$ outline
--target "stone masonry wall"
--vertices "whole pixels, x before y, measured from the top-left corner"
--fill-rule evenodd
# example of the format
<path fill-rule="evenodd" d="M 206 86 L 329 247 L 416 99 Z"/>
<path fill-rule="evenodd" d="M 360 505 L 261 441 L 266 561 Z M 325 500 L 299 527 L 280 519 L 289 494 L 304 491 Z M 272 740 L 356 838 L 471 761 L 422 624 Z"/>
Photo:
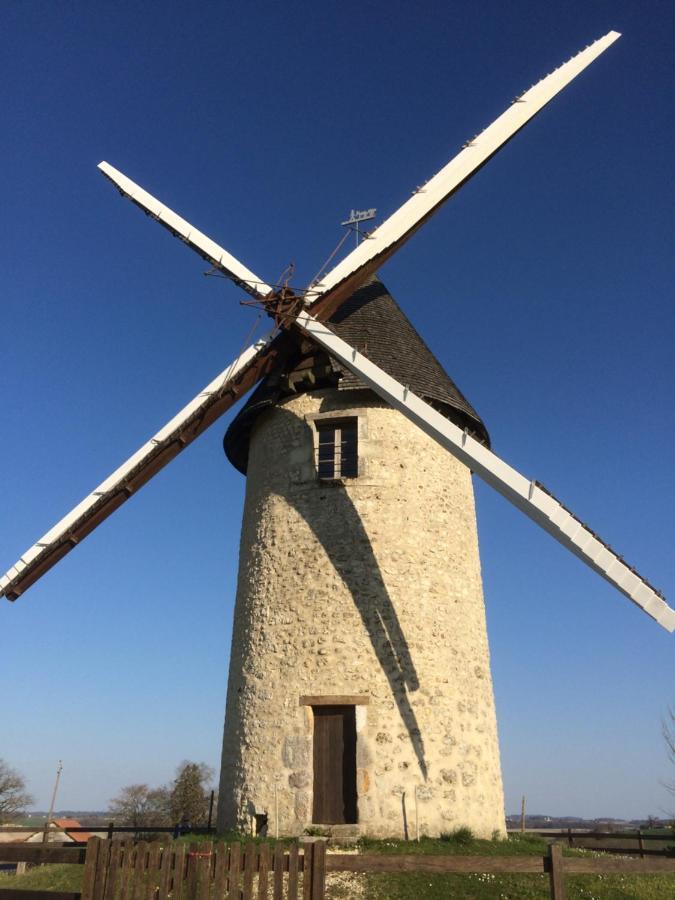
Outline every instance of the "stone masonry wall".
<path fill-rule="evenodd" d="M 302 695 L 359 695 L 365 702 L 357 707 L 357 782 L 359 831 L 374 836 L 414 834 L 414 794 L 416 789 L 420 832 L 435 835 L 466 825 L 482 837 L 505 831 L 502 785 L 470 472 L 397 412 L 366 391 L 348 393 L 326 390 L 302 394 L 259 416 L 251 441 L 221 769 L 219 827 L 248 827 L 252 813 L 267 812 L 272 834 L 277 803 L 281 834 L 298 834 L 312 822 L 312 708 L 300 705 Z M 320 483 L 314 463 L 315 420 L 332 415 L 359 416 L 359 478 Z"/>

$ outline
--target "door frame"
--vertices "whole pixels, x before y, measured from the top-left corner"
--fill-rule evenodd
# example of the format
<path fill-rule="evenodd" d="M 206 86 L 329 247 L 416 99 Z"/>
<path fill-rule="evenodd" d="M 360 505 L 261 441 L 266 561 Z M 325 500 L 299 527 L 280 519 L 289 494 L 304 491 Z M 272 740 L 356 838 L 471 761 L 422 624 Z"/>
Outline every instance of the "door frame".
<path fill-rule="evenodd" d="M 359 813 L 358 768 L 357 764 L 359 735 L 359 718 L 356 707 L 369 705 L 370 699 L 369 695 L 304 695 L 299 698 L 299 705 L 312 707 L 311 723 L 312 742 L 312 824 L 328 825 L 333 824 L 344 824 L 339 822 L 332 823 L 326 822 L 314 823 L 315 797 L 315 777 L 316 773 L 314 757 L 314 747 L 316 720 L 314 709 L 324 707 L 352 708 L 353 712 L 354 734 L 354 769 L 353 773 L 354 783 L 354 822 L 343 823 L 358 825 Z"/>

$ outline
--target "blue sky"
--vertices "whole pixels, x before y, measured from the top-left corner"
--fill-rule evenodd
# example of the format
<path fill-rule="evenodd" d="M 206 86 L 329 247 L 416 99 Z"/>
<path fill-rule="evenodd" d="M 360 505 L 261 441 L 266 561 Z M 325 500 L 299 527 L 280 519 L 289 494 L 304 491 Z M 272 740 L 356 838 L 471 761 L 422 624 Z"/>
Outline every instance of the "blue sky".
<path fill-rule="evenodd" d="M 230 250 L 262 277 L 273 281 L 293 259 L 299 286 L 307 283 L 341 237 L 339 223 L 352 207 L 374 207 L 386 216 L 532 83 L 610 28 L 624 35 L 474 178 L 379 274 L 482 417 L 502 458 L 545 484 L 672 599 L 673 408 L 672 179 L 674 7 L 668 2 L 432 2 L 60 3 L 26 1 L 4 5 L 0 33 L 1 171 L 0 319 L 4 356 L 0 379 L 0 570 L 6 570 L 24 550 L 194 396 L 243 346 L 254 317 L 232 284 L 203 277 L 204 263 L 118 195 L 95 168 L 105 158 Z M 24 773 L 40 807 L 46 807 L 58 758 L 64 759 L 60 807 L 101 809 L 125 783 L 164 783 L 184 757 L 218 766 L 244 481 L 221 454 L 226 416 L 14 605 L 0 603 L 1 756 Z M 513 813 L 525 792 L 531 812 L 640 817 L 668 806 L 661 780 L 669 775 L 659 720 L 673 701 L 672 638 L 483 484 L 475 484 L 507 807 Z"/>

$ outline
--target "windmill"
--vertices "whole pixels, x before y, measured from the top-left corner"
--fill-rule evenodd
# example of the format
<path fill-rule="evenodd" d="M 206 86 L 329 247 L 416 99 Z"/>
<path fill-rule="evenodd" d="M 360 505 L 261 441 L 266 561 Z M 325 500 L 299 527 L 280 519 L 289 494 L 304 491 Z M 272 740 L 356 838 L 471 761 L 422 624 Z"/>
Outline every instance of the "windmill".
<path fill-rule="evenodd" d="M 538 483 L 525 478 L 492 453 L 481 420 L 452 383 L 436 371 L 426 380 L 386 364 L 388 330 L 399 335 L 409 327 L 374 274 L 424 222 L 568 83 L 619 37 L 612 31 L 517 98 L 508 109 L 319 282 L 302 291 L 267 285 L 234 257 L 105 162 L 99 166 L 119 190 L 235 282 L 272 316 L 275 328 L 245 351 L 157 434 L 20 558 L 0 581 L 0 594 L 15 599 L 257 383 L 266 379 L 228 432 L 225 446 L 231 459 L 249 470 L 221 781 L 220 825 L 239 824 L 250 815 L 268 815 L 278 805 L 282 831 L 297 831 L 309 823 L 357 824 L 372 835 L 401 831 L 414 795 L 421 808 L 422 827 L 430 834 L 466 823 L 481 835 L 503 829 L 503 800 L 469 472 L 477 474 L 668 630 L 675 629 L 675 614 L 652 587 Z M 412 482 L 393 470 L 391 446 L 412 455 L 417 465 Z M 405 582 L 414 586 L 414 605 L 400 591 Z M 306 635 L 297 635 L 303 614 L 312 618 Z M 455 659 L 437 661 L 451 641 Z M 303 566 L 292 559 L 302 541 Z"/>

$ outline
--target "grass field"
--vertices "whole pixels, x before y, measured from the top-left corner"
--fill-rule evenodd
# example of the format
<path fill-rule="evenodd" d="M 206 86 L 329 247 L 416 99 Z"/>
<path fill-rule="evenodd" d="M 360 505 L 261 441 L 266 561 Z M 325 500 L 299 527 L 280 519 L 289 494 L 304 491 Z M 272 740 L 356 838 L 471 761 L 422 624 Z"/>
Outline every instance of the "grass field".
<path fill-rule="evenodd" d="M 352 875 L 329 875 L 327 882 L 327 899 L 332 900 L 448 900 L 452 898 L 475 898 L 479 900 L 546 900 L 549 896 L 548 875 L 431 875 L 407 874 Z M 523 855 L 545 856 L 548 844 L 537 836 L 512 836 L 508 840 L 492 841 L 475 840 L 468 833 L 459 833 L 446 840 L 423 839 L 419 842 L 361 840 L 352 850 L 365 853 L 398 854 L 504 856 Z M 675 876 L 664 875 L 624 876 L 583 875 L 566 877 L 568 900 L 668 900 L 675 897 Z M 20 876 L 0 874 L 0 888 L 20 888 L 42 890 L 80 891 L 83 868 L 80 864 L 39 866 Z M 565 850 L 565 854 L 574 856 L 595 855 L 594 851 L 573 850 Z M 245 836 L 227 835 L 229 839 L 250 840 Z"/>
<path fill-rule="evenodd" d="M 405 873 L 363 876 L 347 887 L 344 893 L 332 893 L 332 898 L 359 898 L 366 900 L 446 900 L 453 898 L 476 898 L 480 900 L 547 900 L 550 896 L 548 875 L 495 875 L 491 874 L 433 875 Z M 397 841 L 359 841 L 360 850 L 367 853 L 457 854 L 482 856 L 547 855 L 547 841 L 533 835 L 511 836 L 508 840 L 492 841 L 474 840 L 468 833 L 461 833 L 448 840 L 421 839 L 420 843 Z M 668 900 L 675 897 L 675 876 L 659 875 L 639 876 L 605 875 L 566 876 L 566 887 L 569 900 Z M 574 856 L 596 855 L 595 852 L 565 849 L 564 854 Z"/>
<path fill-rule="evenodd" d="M 0 888 L 9 888 L 37 890 L 68 891 L 80 891 L 84 866 L 80 865 L 70 864 L 52 865 L 37 866 L 28 870 L 25 874 L 17 876 L 12 874 L 0 873 Z"/>

